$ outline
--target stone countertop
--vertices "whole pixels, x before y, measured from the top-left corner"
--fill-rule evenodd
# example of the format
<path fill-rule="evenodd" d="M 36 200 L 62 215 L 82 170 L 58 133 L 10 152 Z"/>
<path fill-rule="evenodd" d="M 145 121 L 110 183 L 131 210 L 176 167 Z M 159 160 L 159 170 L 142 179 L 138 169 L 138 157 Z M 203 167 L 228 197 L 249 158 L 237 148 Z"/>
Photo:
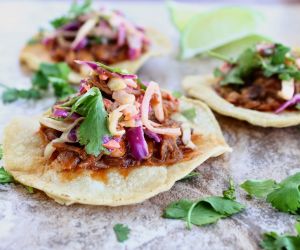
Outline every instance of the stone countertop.
<path fill-rule="evenodd" d="M 252 126 L 233 119 L 217 116 L 228 142 L 233 147 L 233 153 L 209 160 L 197 169 L 202 175 L 189 181 L 176 183 L 172 189 L 138 205 L 126 206 L 116 208 L 87 206 L 83 205 L 62 206 L 49 199 L 41 191 L 30 195 L 21 185 L 0 185 L 0 249 L 168 249 L 258 249 L 261 234 L 266 231 L 293 232 L 294 216 L 274 211 L 267 203 L 255 199 L 247 201 L 245 193 L 238 189 L 236 199 L 248 206 L 245 211 L 229 219 L 220 220 L 217 224 L 201 227 L 194 227 L 188 231 L 183 221 L 161 219 L 163 208 L 172 201 L 182 198 L 194 199 L 209 195 L 219 195 L 226 187 L 231 176 L 237 184 L 249 178 L 272 178 L 279 180 L 299 170 L 300 148 L 300 129 L 296 127 L 281 129 L 266 129 Z M 18 54 L 25 41 L 49 20 L 64 12 L 68 6 L 68 2 L 54 1 L 8 1 L 2 0 L 0 4 L 0 82 L 13 86 L 29 86 L 30 79 L 22 73 L 18 64 Z M 182 62 L 175 60 L 175 52 L 168 57 L 152 59 L 144 65 L 139 74 L 146 80 L 152 79 L 171 89 L 180 89 L 180 82 L 185 75 L 210 72 L 216 62 L 205 59 Z M 267 20 L 262 32 L 290 45 L 296 45 L 299 34 L 300 6 L 262 5 L 255 7 L 265 13 Z M 121 2 L 105 4 L 122 10 L 136 22 L 159 28 L 169 36 L 177 47 L 178 35 L 171 25 L 165 8 L 162 3 L 149 3 Z M 0 142 L 4 125 L 15 115 L 37 115 L 55 100 L 50 97 L 42 101 L 25 103 L 21 101 L 10 105 L 0 104 Z M 117 243 L 112 227 L 117 223 L 124 223 L 132 229 L 128 242 Z M 204 9 L 211 5 L 198 5 Z"/>

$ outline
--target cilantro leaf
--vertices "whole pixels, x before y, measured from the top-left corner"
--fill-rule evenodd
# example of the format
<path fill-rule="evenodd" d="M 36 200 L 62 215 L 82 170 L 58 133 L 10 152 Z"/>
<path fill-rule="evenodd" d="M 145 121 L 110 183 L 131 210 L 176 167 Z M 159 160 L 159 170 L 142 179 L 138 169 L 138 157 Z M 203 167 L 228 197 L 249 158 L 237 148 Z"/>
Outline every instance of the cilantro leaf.
<path fill-rule="evenodd" d="M 125 225 L 121 224 L 116 224 L 113 228 L 114 231 L 116 235 L 118 242 L 122 242 L 121 243 L 127 240 L 131 230 Z"/>
<path fill-rule="evenodd" d="M 220 83 L 221 85 L 234 84 L 244 84 L 244 79 L 250 75 L 254 69 L 255 69 L 259 68 L 261 64 L 260 57 L 254 48 L 249 48 L 243 52 L 237 59 L 234 63 L 232 68 L 227 74 L 223 75 L 223 78 Z"/>
<path fill-rule="evenodd" d="M 181 181 L 193 178 L 202 175 L 200 173 L 196 171 L 193 171 L 191 172 L 184 177 L 179 180 L 180 181 Z"/>
<path fill-rule="evenodd" d="M 31 99 L 36 100 L 42 98 L 44 94 L 49 88 L 50 86 L 53 88 L 55 96 L 58 98 L 63 98 L 75 92 L 75 89 L 71 86 L 69 82 L 68 77 L 71 71 L 70 67 L 65 63 L 60 63 L 54 64 L 46 63 L 42 63 L 39 68 L 39 69 L 32 77 L 31 81 L 32 87 L 28 89 L 22 89 L 10 88 L 4 85 L 1 85 L 7 89 L 2 93 L 2 99 L 4 103 L 10 103 L 15 101 L 19 99 Z"/>
<path fill-rule="evenodd" d="M 261 197 L 265 197 L 277 187 L 279 187 L 278 186 L 274 180 L 268 179 L 270 180 L 248 180 L 241 184 L 240 187 L 244 189 L 250 196 Z"/>
<path fill-rule="evenodd" d="M 236 84 L 240 85 L 244 84 L 244 80 L 243 80 L 241 75 L 240 70 L 239 68 L 233 68 L 233 69 L 229 71 L 229 73 L 225 75 L 223 79 L 221 80 L 220 85 L 223 86 L 230 84 Z"/>
<path fill-rule="evenodd" d="M 99 89 L 94 87 L 87 92 L 78 99 L 72 106 L 72 112 L 76 112 L 85 117 L 84 121 L 80 124 L 79 131 L 79 141 L 81 145 L 85 145 L 85 149 L 88 154 L 92 154 L 98 156 L 100 152 L 106 150 L 103 146 L 103 137 L 110 134 L 110 133 L 107 127 L 107 113 L 104 107 L 103 101 L 101 93 Z"/>
<path fill-rule="evenodd" d="M 275 65 L 282 64 L 284 63 L 286 58 L 286 55 L 290 50 L 291 49 L 281 44 L 277 44 L 275 45 L 274 54 L 273 53 L 272 58 L 271 63 Z"/>
<path fill-rule="evenodd" d="M 201 226 L 217 222 L 219 219 L 228 217 L 234 214 L 239 212 L 244 209 L 244 205 L 241 204 L 235 201 L 224 198 L 224 197 L 213 196 L 211 197 L 204 198 L 194 202 L 189 200 L 180 200 L 172 203 L 168 205 L 163 214 L 163 218 L 176 219 L 180 219 L 186 221 L 188 228 L 191 228 L 191 224 Z"/>
<path fill-rule="evenodd" d="M 0 184 L 6 184 L 15 182 L 15 181 L 12 175 L 2 167 L 0 167 Z M 34 189 L 32 187 L 28 186 L 22 184 L 27 190 L 30 194 L 34 193 Z"/>
<path fill-rule="evenodd" d="M 300 184 L 300 172 L 299 172 L 289 177 L 277 184 L 274 180 L 255 181 L 251 180 L 246 182 L 242 184 L 242 188 L 251 195 L 258 197 L 266 197 L 266 201 L 270 203 L 275 208 L 283 212 L 295 214 L 298 214 L 300 209 L 300 192 L 299 188 Z"/>
<path fill-rule="evenodd" d="M 0 169 L 0 184 L 12 183 L 14 180 L 13 176 L 2 167 Z"/>
<path fill-rule="evenodd" d="M 300 80 L 300 71 L 295 62 L 295 58 L 288 55 L 289 50 L 291 49 L 281 44 L 275 44 L 270 54 L 265 55 L 261 54 L 255 47 L 248 48 L 248 49 L 241 53 L 239 57 L 235 61 L 231 62 L 231 68 L 226 74 L 217 68 L 214 72 L 215 77 L 221 77 L 220 85 L 222 86 L 230 84 L 234 84 L 243 85 L 246 79 L 253 76 L 254 73 L 259 71 L 262 72 L 265 77 L 275 76 L 282 80 L 288 80 L 292 79 Z M 219 59 L 226 61 L 228 64 L 228 61 L 219 57 Z"/>
<path fill-rule="evenodd" d="M 195 108 L 192 108 L 188 109 L 181 111 L 181 114 L 189 120 L 192 121 L 195 119 L 196 115 L 196 110 Z"/>
<path fill-rule="evenodd" d="M 234 183 L 232 179 L 230 179 L 229 182 L 229 187 L 228 189 L 223 191 L 223 197 L 227 199 L 234 200 L 236 200 L 235 189 Z"/>
<path fill-rule="evenodd" d="M 41 98 L 41 95 L 39 91 L 33 88 L 27 89 L 21 89 L 11 88 L 7 88 L 2 94 L 2 99 L 3 103 L 10 103 L 15 101 L 19 99 L 24 99 L 29 100 L 31 99 L 36 100 Z"/>
<path fill-rule="evenodd" d="M 56 29 L 57 29 L 63 26 L 71 21 L 73 19 L 70 19 L 70 18 L 66 16 L 61 16 L 63 17 L 59 17 L 51 21 L 50 24 Z"/>
<path fill-rule="evenodd" d="M 2 159 L 3 155 L 3 151 L 2 144 L 0 144 L 0 161 Z"/>
<path fill-rule="evenodd" d="M 91 9 L 92 0 L 85 0 L 81 5 L 76 2 L 73 2 L 67 14 L 64 16 L 59 17 L 55 19 L 50 22 L 52 26 L 56 29 L 59 28 L 75 19 L 75 18 L 88 12 L 92 10 Z"/>
<path fill-rule="evenodd" d="M 170 203 L 164 211 L 163 216 L 164 218 L 175 219 L 184 219 L 187 215 L 190 208 L 193 204 L 193 201 L 182 199 L 184 200 L 181 200 Z"/>
<path fill-rule="evenodd" d="M 279 235 L 275 232 L 269 232 L 264 234 L 262 242 L 260 244 L 261 248 L 267 250 L 282 250 L 280 249 L 293 250 L 300 249 L 300 238 L 299 233 L 297 229 L 298 226 L 299 228 L 299 222 L 298 224 L 297 222 L 295 226 L 298 233 L 296 236 L 284 234 L 285 235 Z"/>
<path fill-rule="evenodd" d="M 273 207 L 277 208 L 279 210 L 284 212 L 297 213 L 300 207 L 300 193 L 299 189 L 300 183 L 300 172 L 287 178 L 280 183 L 279 182 L 279 187 L 270 193 L 267 197 L 267 202 L 271 203 Z"/>

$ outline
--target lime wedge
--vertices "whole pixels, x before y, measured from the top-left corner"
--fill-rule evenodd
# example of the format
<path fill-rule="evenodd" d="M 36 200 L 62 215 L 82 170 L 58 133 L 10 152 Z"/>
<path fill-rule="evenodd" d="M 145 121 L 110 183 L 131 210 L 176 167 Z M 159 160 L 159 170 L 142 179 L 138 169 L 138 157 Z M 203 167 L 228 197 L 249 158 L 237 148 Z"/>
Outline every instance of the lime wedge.
<path fill-rule="evenodd" d="M 226 7 L 195 15 L 185 26 L 181 36 L 181 58 L 186 59 L 207 51 L 212 50 L 221 46 L 234 41 L 248 36 L 254 34 L 258 26 L 263 21 L 262 15 L 258 12 L 246 8 L 232 7 Z"/>
<path fill-rule="evenodd" d="M 256 34 L 255 35 L 251 35 L 238 40 L 232 42 L 222 46 L 213 50 L 213 52 L 220 54 L 227 58 L 231 58 L 233 59 L 235 58 L 248 48 L 260 42 L 272 42 L 272 39 L 268 38 L 268 37 Z"/>
<path fill-rule="evenodd" d="M 179 31 L 183 31 L 183 30 L 186 25 L 195 15 L 199 14 L 204 11 L 197 8 L 193 8 L 192 5 L 179 3 L 171 1 L 167 1 L 167 5 L 169 12 L 171 18 L 173 23 L 175 26 Z"/>

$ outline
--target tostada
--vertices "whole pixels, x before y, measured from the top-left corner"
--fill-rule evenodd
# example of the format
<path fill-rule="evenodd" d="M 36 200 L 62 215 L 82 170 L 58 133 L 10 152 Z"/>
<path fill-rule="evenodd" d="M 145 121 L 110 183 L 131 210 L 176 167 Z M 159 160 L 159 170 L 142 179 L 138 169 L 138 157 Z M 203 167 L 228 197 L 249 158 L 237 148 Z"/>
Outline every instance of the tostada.
<path fill-rule="evenodd" d="M 170 189 L 176 181 L 182 178 L 209 158 L 218 156 L 231 150 L 224 139 L 218 124 L 209 108 L 202 102 L 189 99 L 184 97 L 176 98 L 168 91 L 160 89 L 159 85 L 154 81 L 144 82 L 135 75 L 119 69 L 109 67 L 99 63 L 83 61 L 76 62 L 89 67 L 94 71 L 90 76 L 82 80 L 79 92 L 63 100 L 59 100 L 46 112 L 40 118 L 20 117 L 13 119 L 5 129 L 3 145 L 4 166 L 14 177 L 19 182 L 43 191 L 57 202 L 64 204 L 81 203 L 85 204 L 114 206 L 132 204 L 141 202 L 159 193 Z"/>

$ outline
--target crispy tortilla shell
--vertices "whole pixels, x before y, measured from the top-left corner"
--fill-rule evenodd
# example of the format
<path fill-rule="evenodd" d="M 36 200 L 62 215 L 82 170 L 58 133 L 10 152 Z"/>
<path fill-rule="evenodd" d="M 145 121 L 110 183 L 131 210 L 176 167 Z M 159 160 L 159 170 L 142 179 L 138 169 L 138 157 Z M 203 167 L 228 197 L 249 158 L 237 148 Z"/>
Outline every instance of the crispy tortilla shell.
<path fill-rule="evenodd" d="M 187 76 L 183 81 L 183 87 L 187 94 L 187 95 L 201 100 L 207 104 L 210 108 L 219 113 L 223 115 L 246 121 L 251 124 L 258 126 L 265 127 L 275 127 L 279 128 L 292 126 L 300 124 L 300 111 L 286 111 L 279 114 L 275 114 L 274 112 L 264 112 L 248 109 L 242 107 L 238 107 L 232 104 L 223 98 L 215 91 L 214 86 L 216 83 L 216 79 L 212 76 Z"/>
<path fill-rule="evenodd" d="M 4 152 L 4 167 L 13 175 L 16 180 L 25 185 L 30 186 L 43 191 L 49 196 L 59 203 L 68 205 L 74 203 L 115 206 L 132 204 L 141 202 L 161 192 L 169 190 L 177 180 L 181 179 L 209 158 L 218 156 L 231 150 L 224 140 L 223 136 L 218 124 L 209 108 L 204 103 L 181 97 L 180 106 L 182 110 L 195 107 L 197 115 L 191 125 L 200 139 L 194 142 L 197 146 L 194 156 L 191 160 L 181 162 L 177 164 L 169 166 L 145 166 L 135 167 L 131 169 L 107 169 L 104 176 L 102 171 L 84 170 L 74 170 L 70 172 L 62 172 L 55 168 L 52 162 L 49 166 L 43 156 L 44 145 L 41 138 L 38 134 L 39 126 L 38 119 L 34 119 L 26 117 L 15 118 L 5 129 L 3 148 Z"/>
<path fill-rule="evenodd" d="M 139 69 L 149 58 L 169 53 L 171 49 L 171 44 L 167 37 L 161 33 L 153 29 L 148 28 L 146 31 L 147 36 L 150 37 L 151 45 L 148 51 L 142 55 L 139 59 L 132 61 L 128 60 L 118 63 L 109 66 L 125 69 L 132 73 L 136 73 Z M 24 66 L 33 71 L 38 70 L 40 64 L 44 62 L 50 63 L 54 63 L 49 53 L 43 44 L 38 43 L 36 44 L 29 44 L 25 46 L 22 50 L 20 54 L 20 61 Z M 90 70 L 82 66 L 80 74 L 76 72 L 71 72 L 69 80 L 73 83 L 79 83 L 81 79 L 89 74 Z"/>

